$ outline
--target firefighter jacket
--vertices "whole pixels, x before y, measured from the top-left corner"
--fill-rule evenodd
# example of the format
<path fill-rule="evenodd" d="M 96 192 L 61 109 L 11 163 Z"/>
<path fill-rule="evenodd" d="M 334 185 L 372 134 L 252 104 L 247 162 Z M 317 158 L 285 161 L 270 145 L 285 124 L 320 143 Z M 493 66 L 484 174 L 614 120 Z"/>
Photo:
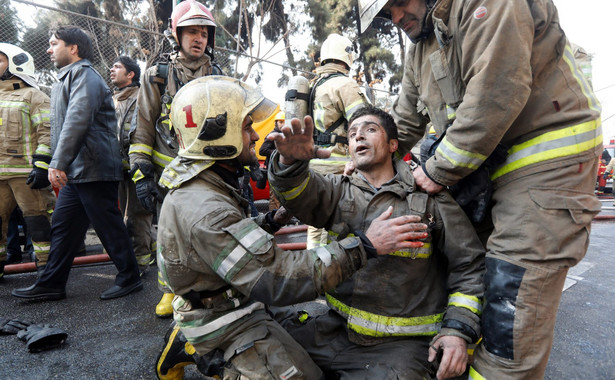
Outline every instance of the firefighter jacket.
<path fill-rule="evenodd" d="M 209 161 L 189 161 L 184 164 L 179 156 L 164 170 L 161 180 L 170 189 L 162 206 L 158 227 L 158 263 L 164 280 L 176 296 L 173 302 L 177 323 L 189 341 L 200 344 L 233 329 L 266 305 L 286 305 L 312 300 L 347 278 L 367 262 L 366 253 L 359 238 L 349 238 L 316 251 L 284 251 L 276 245 L 271 228 L 264 214 L 254 219 L 248 217 L 248 201 L 241 197 L 236 174 Z"/>
<path fill-rule="evenodd" d="M 0 151 L 0 179 L 9 179 L 17 177 L 27 177 L 32 170 L 32 154 L 41 155 L 51 157 L 49 116 L 50 100 L 48 96 L 41 91 L 28 85 L 18 78 L 0 81 L 0 143 L 3 147 Z"/>
<path fill-rule="evenodd" d="M 347 134 L 347 122 L 355 111 L 365 105 L 368 101 L 357 82 L 348 76 L 348 70 L 344 65 L 332 62 L 316 68 L 317 77 L 313 87 L 313 99 L 312 110 L 315 128 L 321 133 L 326 133 L 346 138 Z M 331 152 L 331 157 L 327 159 L 318 159 L 312 160 L 312 165 L 330 165 L 343 167 L 349 160 L 347 143 L 335 143 L 328 148 Z"/>
<path fill-rule="evenodd" d="M 435 153 L 425 164 L 424 169 L 429 178 L 442 185 L 450 186 L 480 167 L 500 142 L 508 151 L 508 158 L 491 173 L 491 179 L 503 183 L 526 175 L 595 159 L 602 150 L 602 135 L 599 103 L 575 62 L 570 44 L 560 26 L 556 9 L 552 1 L 439 0 L 427 16 L 428 29 L 435 31 L 411 47 L 407 55 L 401 93 L 393 108 L 393 116 L 398 124 L 401 150 L 408 151 L 423 135 L 427 122 L 431 121 L 438 135 L 445 134 Z"/>
<path fill-rule="evenodd" d="M 130 170 L 128 151 L 129 153 L 130 141 L 130 136 L 134 131 L 135 123 L 132 122 L 136 105 L 139 87 L 139 83 L 134 83 L 116 91 L 113 97 L 118 125 L 118 139 L 120 144 L 120 148 L 122 156 L 122 162 L 125 172 Z"/>
<path fill-rule="evenodd" d="M 53 157 L 49 166 L 66 172 L 69 183 L 79 183 L 99 181 L 121 181 L 123 177 L 120 152 L 117 137 L 117 124 L 111 91 L 101 76 L 85 58 L 61 69 L 58 75 L 59 82 L 53 85 L 51 95 L 51 144 Z"/>
<path fill-rule="evenodd" d="M 446 335 L 460 336 L 469 342 L 475 342 L 480 335 L 480 315 L 482 311 L 484 259 L 485 251 L 467 217 L 447 191 L 431 196 L 416 189 L 410 167 L 403 160 L 395 160 L 396 177 L 376 190 L 356 171 L 352 176 L 330 175 L 323 176 L 309 169 L 307 163 L 298 161 L 292 165 L 282 168 L 279 163 L 279 154 L 276 150 L 272 156 L 269 173 L 270 182 L 282 204 L 295 216 L 308 225 L 328 229 L 331 241 L 346 238 L 354 231 L 366 231 L 373 220 L 389 207 L 393 206 L 392 218 L 404 215 L 418 215 L 428 227 L 429 235 L 423 247 L 396 252 L 368 261 L 367 265 L 326 295 L 329 306 L 347 320 L 349 340 L 360 345 L 371 345 L 402 337 Z"/>
<path fill-rule="evenodd" d="M 191 60 L 176 54 L 170 56 L 168 63 L 168 71 L 167 78 L 162 78 L 158 72 L 160 65 L 155 65 L 147 69 L 138 94 L 136 128 L 130 139 L 130 165 L 145 161 L 153 163 L 159 174 L 177 154 L 177 145 L 170 147 L 173 143 L 170 139 L 170 131 L 169 114 L 172 100 L 178 90 L 185 84 L 192 80 L 212 73 L 212 66 L 209 56 L 205 55 L 197 60 Z M 157 123 L 159 123 L 158 128 L 165 131 L 164 136 L 157 132 Z M 161 86 L 166 89 L 162 94 L 160 90 Z"/>

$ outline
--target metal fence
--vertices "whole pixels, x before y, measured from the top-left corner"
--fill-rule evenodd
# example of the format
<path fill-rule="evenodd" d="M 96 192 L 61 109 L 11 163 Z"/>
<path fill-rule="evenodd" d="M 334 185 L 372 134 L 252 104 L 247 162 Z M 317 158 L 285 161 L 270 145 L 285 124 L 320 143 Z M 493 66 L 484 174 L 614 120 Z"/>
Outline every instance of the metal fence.
<path fill-rule="evenodd" d="M 48 30 L 51 25 L 75 25 L 87 31 L 92 38 L 95 56 L 92 63 L 112 88 L 109 78 L 109 69 L 119 55 L 129 55 L 140 63 L 143 73 L 145 69 L 158 61 L 163 54 L 171 52 L 171 47 L 162 33 L 157 32 L 158 26 L 154 24 L 149 26 L 149 30 L 59 9 L 45 5 L 38 4 L 25 0 L 10 0 L 11 6 L 17 10 L 21 26 L 16 44 L 29 52 L 34 57 L 37 79 L 43 90 L 48 89 L 56 80 L 56 71 L 52 64 L 46 51 L 48 47 Z M 311 79 L 315 77 L 314 73 L 250 55 L 222 48 L 216 48 L 214 54 L 216 63 L 221 66 L 227 75 L 259 85 L 267 97 L 272 97 L 266 91 L 279 90 L 274 99 L 284 92 L 287 79 L 296 73 Z M 374 104 L 386 109 L 389 109 L 396 94 L 365 86 L 366 92 Z M 268 80 L 263 84 L 263 74 L 274 75 L 274 81 Z M 155 16 L 148 19 L 154 20 Z"/>

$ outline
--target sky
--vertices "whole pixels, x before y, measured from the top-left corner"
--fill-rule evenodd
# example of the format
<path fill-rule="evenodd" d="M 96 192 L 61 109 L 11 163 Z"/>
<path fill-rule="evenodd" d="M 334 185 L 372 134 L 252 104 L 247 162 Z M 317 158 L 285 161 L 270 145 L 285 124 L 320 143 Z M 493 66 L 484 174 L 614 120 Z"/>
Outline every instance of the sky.
<path fill-rule="evenodd" d="M 592 66 L 593 86 L 596 94 L 602 106 L 603 133 L 606 141 L 615 136 L 615 34 L 612 27 L 615 10 L 615 0 L 586 0 L 582 2 L 578 0 L 553 0 L 558 10 L 560 18 L 560 23 L 570 41 L 584 48 L 592 57 Z M 265 95 L 279 102 L 283 101 L 283 92 L 276 88 L 272 89 L 262 88 Z M 32 9 L 16 2 L 10 2 L 18 11 Z M 277 54 L 274 59 L 279 59 L 281 64 L 285 58 L 285 54 Z M 23 18 L 27 23 L 32 13 L 23 12 Z M 47 1 L 37 0 L 30 0 L 36 3 L 45 4 Z"/>

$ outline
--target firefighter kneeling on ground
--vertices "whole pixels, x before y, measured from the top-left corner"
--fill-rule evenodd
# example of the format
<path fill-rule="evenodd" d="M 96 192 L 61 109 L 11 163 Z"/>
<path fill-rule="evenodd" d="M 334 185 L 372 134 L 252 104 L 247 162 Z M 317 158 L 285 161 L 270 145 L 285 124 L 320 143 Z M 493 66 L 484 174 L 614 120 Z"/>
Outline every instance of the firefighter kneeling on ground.
<path fill-rule="evenodd" d="M 275 104 L 264 97 L 257 89 L 235 79 L 221 76 L 210 76 L 194 80 L 179 90 L 171 108 L 171 121 L 180 146 L 178 155 L 163 172 L 160 182 L 170 190 L 161 209 L 158 237 L 158 264 L 165 281 L 174 293 L 173 305 L 175 322 L 165 338 L 165 345 L 157 360 L 156 369 L 159 379 L 182 379 L 185 365 L 198 362 L 198 369 L 210 376 L 220 375 L 220 363 L 225 362 L 223 378 L 228 379 L 319 379 L 323 374 L 307 354 L 269 314 L 266 305 L 287 305 L 312 300 L 348 278 L 357 270 L 379 255 L 423 244 L 415 240 L 427 237 L 426 224 L 418 223 L 419 217 L 407 215 L 391 218 L 386 212 L 371 222 L 367 231 L 314 250 L 284 251 L 276 245 L 273 235 L 290 217 L 283 208 L 249 219 L 248 201 L 240 196 L 238 179 L 243 167 L 257 161 L 254 146 L 259 137 L 252 127 L 252 123 L 264 120 L 275 110 Z M 393 228 L 400 228 L 400 234 L 385 233 Z M 329 153 L 323 151 L 320 156 L 325 157 Z"/>

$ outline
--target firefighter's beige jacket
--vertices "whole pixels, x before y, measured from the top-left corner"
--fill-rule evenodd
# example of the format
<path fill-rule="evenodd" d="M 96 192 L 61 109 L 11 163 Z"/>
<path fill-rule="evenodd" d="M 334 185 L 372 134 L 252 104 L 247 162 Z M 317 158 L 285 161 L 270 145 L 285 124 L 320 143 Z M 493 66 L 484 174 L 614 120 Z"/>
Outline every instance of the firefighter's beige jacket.
<path fill-rule="evenodd" d="M 50 99 L 45 93 L 28 85 L 20 79 L 9 79 L 0 81 L 0 178 L 7 179 L 18 177 L 27 177 L 32 170 L 32 155 L 36 154 L 51 157 L 50 140 Z"/>
<path fill-rule="evenodd" d="M 540 172 L 590 160 L 598 156 L 602 150 L 602 135 L 599 103 L 575 62 L 570 44 L 559 25 L 557 12 L 552 1 L 439 0 L 428 17 L 428 28 L 436 30 L 408 51 L 401 93 L 394 107 L 393 114 L 399 126 L 401 150 L 407 151 L 423 136 L 426 124 L 430 119 L 438 135 L 446 133 L 435 154 L 425 165 L 427 175 L 441 185 L 452 185 L 479 167 L 499 143 L 505 144 L 509 154 L 507 161 L 491 174 L 493 180 L 505 182 L 532 173 Z"/>

